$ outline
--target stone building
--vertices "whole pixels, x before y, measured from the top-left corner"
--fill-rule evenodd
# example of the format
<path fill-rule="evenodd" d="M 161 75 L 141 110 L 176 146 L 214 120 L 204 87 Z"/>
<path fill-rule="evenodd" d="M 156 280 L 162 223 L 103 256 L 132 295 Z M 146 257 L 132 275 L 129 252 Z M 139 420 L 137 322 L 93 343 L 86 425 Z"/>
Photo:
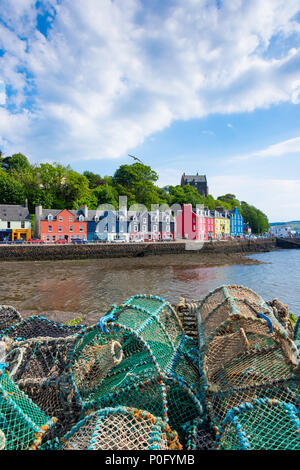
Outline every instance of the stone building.
<path fill-rule="evenodd" d="M 206 175 L 199 175 L 198 173 L 195 175 L 186 175 L 185 172 L 182 176 L 181 181 L 181 187 L 188 185 L 194 186 L 200 195 L 207 197 L 209 193 L 208 188 Z"/>

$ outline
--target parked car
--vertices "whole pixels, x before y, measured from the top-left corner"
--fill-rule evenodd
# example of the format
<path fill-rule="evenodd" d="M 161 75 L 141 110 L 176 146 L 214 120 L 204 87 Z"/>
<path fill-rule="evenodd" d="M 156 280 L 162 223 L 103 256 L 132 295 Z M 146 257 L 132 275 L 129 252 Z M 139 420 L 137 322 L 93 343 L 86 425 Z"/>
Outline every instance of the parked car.
<path fill-rule="evenodd" d="M 53 243 L 58 244 L 66 244 L 67 242 L 67 240 L 65 239 L 61 239 L 57 240 Z"/>
<path fill-rule="evenodd" d="M 73 239 L 72 242 L 72 243 L 77 244 L 85 244 L 89 243 L 88 240 L 84 239 L 76 238 L 77 239 Z"/>
<path fill-rule="evenodd" d="M 43 240 L 39 239 L 30 239 L 29 238 L 28 243 L 33 244 L 44 244 L 45 242 Z"/>
<path fill-rule="evenodd" d="M 118 239 L 113 239 L 112 242 L 117 243 L 126 243 L 126 239 L 120 238 Z"/>

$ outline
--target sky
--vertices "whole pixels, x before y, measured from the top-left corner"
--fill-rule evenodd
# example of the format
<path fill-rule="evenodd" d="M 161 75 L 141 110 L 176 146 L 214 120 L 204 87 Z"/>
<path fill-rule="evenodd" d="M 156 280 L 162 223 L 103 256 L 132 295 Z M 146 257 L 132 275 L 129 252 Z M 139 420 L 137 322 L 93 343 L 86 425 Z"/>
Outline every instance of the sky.
<path fill-rule="evenodd" d="M 92 170 L 102 176 L 111 175 L 122 164 L 131 163 L 129 153 L 137 156 L 159 173 L 159 186 L 180 184 L 181 174 L 206 174 L 210 192 L 215 197 L 229 192 L 264 211 L 271 222 L 300 220 L 300 0 L 78 0 L 0 0 L 0 149 L 7 155 L 18 152 L 25 154 L 33 164 L 44 161 L 68 164 L 77 171 Z"/>

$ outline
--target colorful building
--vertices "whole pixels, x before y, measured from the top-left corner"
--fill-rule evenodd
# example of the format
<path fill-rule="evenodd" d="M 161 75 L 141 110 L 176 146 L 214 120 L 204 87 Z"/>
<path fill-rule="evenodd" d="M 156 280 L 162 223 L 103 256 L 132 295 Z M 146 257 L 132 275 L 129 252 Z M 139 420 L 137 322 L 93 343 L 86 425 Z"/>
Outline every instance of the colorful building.
<path fill-rule="evenodd" d="M 15 241 L 19 240 L 28 241 L 31 237 L 31 218 L 27 206 L 15 205 L 0 205 L 0 241 Z"/>
<path fill-rule="evenodd" d="M 65 240 L 66 242 L 70 242 L 74 239 L 87 239 L 87 221 L 82 210 L 69 210 L 65 209 L 61 210 L 55 209 L 43 209 L 42 206 L 37 206 L 35 213 L 35 236 L 46 243 L 53 243 L 57 241 Z"/>
<path fill-rule="evenodd" d="M 181 210 L 178 211 L 176 219 L 176 238 L 188 240 L 200 240 L 200 229 L 201 231 L 200 225 L 198 221 L 198 217 L 196 213 L 193 209 L 191 204 L 183 204 Z"/>
<path fill-rule="evenodd" d="M 153 211 L 130 211 L 128 215 L 129 224 L 128 228 L 129 236 L 129 240 L 157 241 L 164 240 L 175 240 L 175 220 L 170 210 L 161 211 L 158 209 Z"/>
<path fill-rule="evenodd" d="M 196 210 L 196 214 L 198 217 L 198 221 L 200 229 L 199 232 L 200 236 L 200 240 L 205 240 L 203 241 L 211 240 L 215 238 L 215 220 L 212 211 L 211 211 L 206 207 L 204 208 L 197 208 Z"/>
<path fill-rule="evenodd" d="M 87 222 L 87 234 L 88 240 L 92 242 L 97 240 L 106 241 L 110 242 L 116 239 L 123 239 L 127 242 L 129 239 L 128 228 L 127 213 L 127 209 L 122 209 L 118 211 L 111 210 L 97 211 L 93 210 L 89 210 L 85 207 L 85 211 Z"/>
<path fill-rule="evenodd" d="M 236 237 L 245 235 L 244 234 L 244 221 L 243 217 L 239 212 L 237 207 L 236 206 L 234 210 L 229 211 L 230 219 L 230 235 Z"/>
<path fill-rule="evenodd" d="M 228 212 L 222 208 L 217 208 L 216 210 L 212 212 L 214 216 L 215 224 L 215 238 L 217 239 L 221 239 L 228 238 L 230 235 L 230 218 Z"/>

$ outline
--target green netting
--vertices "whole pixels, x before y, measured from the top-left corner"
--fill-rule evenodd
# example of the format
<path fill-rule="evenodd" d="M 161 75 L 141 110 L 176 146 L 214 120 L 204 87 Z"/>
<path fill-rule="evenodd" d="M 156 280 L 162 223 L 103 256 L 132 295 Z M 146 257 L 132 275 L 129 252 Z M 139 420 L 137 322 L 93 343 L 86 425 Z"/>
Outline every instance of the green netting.
<path fill-rule="evenodd" d="M 56 422 L 56 418 L 50 418 L 27 396 L 18 388 L 5 372 L 2 372 L 0 376 L 0 428 L 5 437 L 2 436 L 2 446 L 5 439 L 5 444 L 4 448 L 7 450 L 25 450 L 31 448 L 37 448 L 41 443 L 43 437 L 48 430 Z"/>
<path fill-rule="evenodd" d="M 147 411 L 140 410 L 133 408 L 119 406 L 115 408 L 105 408 L 89 415 L 78 423 L 62 438 L 60 442 L 55 441 L 49 442 L 44 446 L 45 449 L 53 448 L 63 450 L 181 450 L 181 446 L 179 442 L 177 433 L 173 431 L 162 419 L 155 417 Z"/>
<path fill-rule="evenodd" d="M 169 436 L 173 436 L 173 443 L 183 442 L 189 450 L 214 448 L 216 434 L 219 438 L 228 431 L 232 448 L 242 448 L 239 436 L 233 429 L 230 416 L 238 410 L 245 411 L 244 404 L 254 403 L 255 413 L 247 417 L 252 430 L 259 429 L 259 415 L 268 436 L 274 434 L 272 426 L 268 427 L 273 413 L 277 428 L 285 429 L 286 421 L 278 418 L 283 411 L 299 409 L 299 388 L 300 376 L 297 343 L 299 322 L 295 329 L 295 341 L 260 297 L 249 289 L 238 286 L 223 286 L 214 291 L 192 308 L 197 311 L 200 349 L 195 340 L 186 335 L 178 315 L 171 305 L 160 297 L 141 295 L 131 297 L 120 306 L 116 306 L 95 325 L 88 327 L 69 327 L 34 315 L 22 321 L 12 308 L 0 308 L 0 325 L 6 326 L 0 332 L 0 370 L 7 370 L 1 376 L 2 390 L 0 415 L 0 448 L 37 448 L 41 442 L 41 433 L 47 430 L 48 448 L 90 448 L 109 449 L 150 448 L 151 427 L 155 419 L 161 436 L 156 444 L 170 450 Z M 275 408 L 268 403 L 271 415 L 266 420 L 263 406 L 271 399 L 276 403 Z M 53 421 L 47 416 L 59 418 L 56 425 L 51 427 Z"/>
<path fill-rule="evenodd" d="M 177 315 L 173 308 L 161 298 L 150 296 L 133 296 L 119 307 L 115 307 L 101 324 L 87 328 L 79 336 L 70 358 L 69 379 L 73 385 L 83 409 L 96 409 L 100 407 L 113 407 L 117 405 L 124 405 L 146 409 L 153 414 L 170 422 L 174 429 L 180 431 L 183 424 L 189 419 L 193 419 L 201 414 L 199 365 L 195 355 L 196 342 L 185 335 Z M 85 378 L 86 373 L 89 378 Z"/>
<path fill-rule="evenodd" d="M 300 450 L 300 437 L 299 433 L 300 429 L 299 413 L 295 407 L 291 404 L 268 398 L 262 399 L 254 399 L 251 403 L 247 402 L 238 407 L 233 409 L 228 412 L 222 424 L 222 432 L 219 442 L 218 449 L 227 450 Z"/>

